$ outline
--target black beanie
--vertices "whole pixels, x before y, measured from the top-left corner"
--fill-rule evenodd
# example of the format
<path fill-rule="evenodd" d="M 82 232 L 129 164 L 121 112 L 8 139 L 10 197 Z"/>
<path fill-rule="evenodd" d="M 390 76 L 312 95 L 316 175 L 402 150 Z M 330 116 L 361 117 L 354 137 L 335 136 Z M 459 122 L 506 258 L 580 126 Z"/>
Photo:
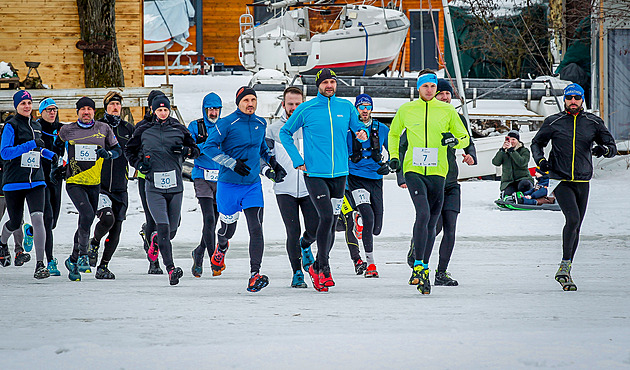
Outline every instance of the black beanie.
<path fill-rule="evenodd" d="M 438 93 L 440 92 L 447 91 L 453 94 L 453 89 L 450 83 L 445 79 L 438 79 L 437 87 L 437 91 Z"/>
<path fill-rule="evenodd" d="M 91 98 L 84 96 L 77 101 L 76 106 L 77 111 L 86 106 L 93 108 L 91 109 L 96 109 L 95 106 L 95 102 Z"/>
<path fill-rule="evenodd" d="M 336 73 L 332 70 L 328 68 L 323 68 L 317 73 L 315 82 L 317 87 L 319 87 L 320 83 L 325 80 L 328 79 L 333 79 L 337 82 L 337 77 Z"/>
<path fill-rule="evenodd" d="M 149 94 L 147 100 L 149 108 L 150 107 L 152 107 L 152 103 L 154 98 L 161 95 L 166 95 L 160 90 L 152 90 Z"/>
<path fill-rule="evenodd" d="M 154 112 L 159 108 L 164 107 L 170 110 L 171 109 L 171 105 L 169 100 L 166 96 L 162 94 L 157 96 L 152 99 L 152 103 L 151 108 L 152 108 L 152 112 Z"/>
<path fill-rule="evenodd" d="M 109 91 L 105 96 L 103 102 L 103 106 L 106 110 L 110 102 L 114 101 L 118 101 L 121 105 L 123 100 L 122 95 L 116 91 Z"/>
<path fill-rule="evenodd" d="M 252 95 L 257 96 L 255 91 L 252 87 L 243 86 L 237 90 L 236 97 L 236 105 L 238 106 L 241 100 L 247 95 Z"/>
<path fill-rule="evenodd" d="M 520 135 L 518 131 L 516 130 L 512 130 L 508 132 L 506 136 L 515 138 L 516 139 L 519 141 L 520 141 Z"/>

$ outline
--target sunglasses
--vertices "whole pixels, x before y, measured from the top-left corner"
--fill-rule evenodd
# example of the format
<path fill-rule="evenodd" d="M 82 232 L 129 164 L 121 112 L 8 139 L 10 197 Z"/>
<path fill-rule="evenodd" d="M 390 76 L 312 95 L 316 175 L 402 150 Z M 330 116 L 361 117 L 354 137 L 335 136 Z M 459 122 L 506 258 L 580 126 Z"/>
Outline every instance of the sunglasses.
<path fill-rule="evenodd" d="M 565 100 L 570 101 L 570 100 L 574 100 L 578 101 L 582 100 L 582 96 L 580 95 L 565 95 Z"/>
<path fill-rule="evenodd" d="M 372 110 L 372 105 L 359 105 L 357 108 L 360 110 Z"/>
<path fill-rule="evenodd" d="M 57 112 L 58 110 L 58 108 L 54 107 L 50 108 L 45 108 L 44 111 L 46 111 L 48 113 Z"/>

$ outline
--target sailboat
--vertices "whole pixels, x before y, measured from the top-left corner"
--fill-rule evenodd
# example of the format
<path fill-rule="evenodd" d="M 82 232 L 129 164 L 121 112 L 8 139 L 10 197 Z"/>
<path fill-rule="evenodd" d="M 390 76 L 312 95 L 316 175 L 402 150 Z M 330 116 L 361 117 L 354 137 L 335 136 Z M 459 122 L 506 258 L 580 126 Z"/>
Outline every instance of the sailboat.
<path fill-rule="evenodd" d="M 274 69 L 289 75 L 304 74 L 314 74 L 323 68 L 332 68 L 337 74 L 346 75 L 371 76 L 386 69 L 399 53 L 404 43 L 410 24 L 409 20 L 401 10 L 360 4 L 332 4 L 320 1 L 303 5 L 296 0 L 286 0 L 274 3 L 268 1 L 263 4 L 277 15 L 261 25 L 255 25 L 253 16 L 247 12 L 240 17 L 239 58 L 241 63 L 246 69 L 255 72 L 265 69 Z"/>

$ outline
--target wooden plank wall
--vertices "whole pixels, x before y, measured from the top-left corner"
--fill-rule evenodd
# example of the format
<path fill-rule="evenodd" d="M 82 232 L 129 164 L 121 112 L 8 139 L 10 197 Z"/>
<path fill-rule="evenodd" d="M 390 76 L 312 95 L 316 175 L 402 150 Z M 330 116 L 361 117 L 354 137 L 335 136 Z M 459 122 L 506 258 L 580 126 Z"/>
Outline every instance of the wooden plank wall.
<path fill-rule="evenodd" d="M 409 10 L 417 11 L 421 9 L 428 11 L 430 6 L 434 10 L 439 10 L 438 38 L 440 51 L 444 54 L 444 37 L 446 31 L 444 25 L 444 14 L 441 0 L 401 0 L 403 5 L 403 10 L 408 18 L 410 19 L 410 15 Z M 406 49 L 405 58 L 404 62 L 406 71 L 410 71 L 410 31 L 404 44 L 404 49 Z M 445 66 L 441 66 L 440 68 L 445 68 Z"/>
<path fill-rule="evenodd" d="M 18 71 L 19 76 L 22 81 L 28 71 L 23 61 L 41 62 L 38 70 L 45 85 L 54 88 L 79 88 L 84 87 L 83 52 L 75 47 L 76 42 L 80 40 L 80 30 L 76 0 L 1 0 L 0 5 L 0 61 L 11 62 Z M 124 73 L 126 86 L 144 86 L 143 57 L 142 51 L 143 43 L 143 15 L 142 0 L 116 0 L 116 17 L 117 43 Z M 61 118 L 76 117 L 76 112 L 62 112 Z M 133 114 L 139 117 L 139 110 Z"/>

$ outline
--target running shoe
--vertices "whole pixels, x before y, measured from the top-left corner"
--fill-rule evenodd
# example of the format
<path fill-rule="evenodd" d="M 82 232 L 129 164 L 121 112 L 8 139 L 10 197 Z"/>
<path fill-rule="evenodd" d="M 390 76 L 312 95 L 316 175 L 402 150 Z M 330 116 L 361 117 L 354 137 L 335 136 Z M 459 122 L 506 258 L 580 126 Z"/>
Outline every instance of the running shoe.
<path fill-rule="evenodd" d="M 159 247 L 157 241 L 157 232 L 153 232 L 151 236 L 150 244 L 147 254 L 148 252 L 148 257 L 151 262 L 154 262 L 158 260 L 159 254 Z"/>
<path fill-rule="evenodd" d="M 362 239 L 362 235 L 363 227 L 362 218 L 359 212 L 355 211 L 354 212 L 353 217 L 354 223 L 354 227 L 353 231 L 357 239 L 360 240 Z"/>
<path fill-rule="evenodd" d="M 366 271 L 367 267 L 368 267 L 366 262 L 363 261 L 359 258 L 358 260 L 354 261 L 354 266 L 356 275 L 361 275 Z"/>
<path fill-rule="evenodd" d="M 446 271 L 442 272 L 437 271 L 435 276 L 434 285 L 439 286 L 458 286 L 458 281 L 453 279 L 450 274 L 450 273 Z"/>
<path fill-rule="evenodd" d="M 307 288 L 307 284 L 305 283 L 303 271 L 299 270 L 294 273 L 292 280 L 291 287 L 296 288 Z"/>
<path fill-rule="evenodd" d="M 87 255 L 83 255 L 78 257 L 78 259 L 77 264 L 79 272 L 86 273 L 92 273 L 91 268 L 88 262 L 88 257 Z"/>
<path fill-rule="evenodd" d="M 377 272 L 375 264 L 370 264 L 365 272 L 365 277 L 368 278 L 378 278 L 379 276 L 378 272 Z"/>
<path fill-rule="evenodd" d="M 258 273 L 253 273 L 248 281 L 248 285 L 247 290 L 251 292 L 257 292 L 259 291 L 268 285 L 269 281 L 267 276 L 265 275 L 261 275 Z"/>
<path fill-rule="evenodd" d="M 69 280 L 74 281 L 81 281 L 81 276 L 79 272 L 78 267 L 76 263 L 71 262 L 70 258 L 67 258 L 65 262 L 65 266 L 68 270 L 69 272 L 68 276 Z"/>
<path fill-rule="evenodd" d="M 319 280 L 320 284 L 325 287 L 330 287 L 335 286 L 335 284 L 332 277 L 329 266 L 325 266 L 321 271 L 320 269 Z"/>
<path fill-rule="evenodd" d="M 159 261 L 155 260 L 157 261 L 151 262 L 153 261 L 148 262 L 150 263 L 149 267 L 148 274 L 151 274 L 160 275 L 164 273 L 159 264 Z"/>
<path fill-rule="evenodd" d="M 223 270 L 225 270 L 226 266 L 224 261 L 227 250 L 224 252 L 221 251 L 218 245 L 217 246 L 217 247 L 213 253 L 211 259 L 211 268 L 213 272 L 213 276 L 217 276 L 221 275 Z M 228 249 L 229 247 L 229 242 L 228 244 Z"/>
<path fill-rule="evenodd" d="M 89 261 L 89 265 L 92 267 L 96 267 L 98 260 L 98 252 L 100 245 L 94 240 L 96 239 L 91 239 L 90 242 L 88 249 L 88 254 L 87 254 Z"/>
<path fill-rule="evenodd" d="M 314 288 L 318 291 L 322 292 L 326 292 L 328 291 L 328 287 L 326 287 L 320 284 L 320 273 L 319 271 L 314 269 L 313 264 L 311 264 L 308 271 Z"/>
<path fill-rule="evenodd" d="M 309 246 L 305 248 L 301 248 L 301 252 L 302 264 L 304 270 L 308 271 L 309 267 L 313 264 L 315 260 L 311 249 L 311 246 Z M 302 243 L 302 239 L 301 238 L 299 244 L 301 247 Z"/>
<path fill-rule="evenodd" d="M 29 253 L 23 252 L 17 252 L 15 256 L 14 261 L 15 266 L 21 266 L 31 260 L 31 257 Z"/>
<path fill-rule="evenodd" d="M 31 225 L 27 223 L 26 222 L 23 226 L 23 247 L 25 252 L 29 252 L 32 250 L 33 244 L 33 229 Z"/>
<path fill-rule="evenodd" d="M 61 276 L 61 272 L 58 269 L 58 263 L 56 258 L 54 259 L 48 263 L 47 268 L 51 276 Z"/>
<path fill-rule="evenodd" d="M 1 266 L 6 267 L 10 266 L 11 262 L 11 256 L 8 247 L 8 245 L 0 243 L 0 264 Z"/>
<path fill-rule="evenodd" d="M 111 280 L 115 279 L 115 275 L 110 271 L 106 265 L 102 265 L 97 267 L 97 270 L 95 276 L 96 279 L 100 279 Z"/>
<path fill-rule="evenodd" d="M 34 278 L 37 279 L 42 279 L 50 277 L 50 273 L 45 266 L 43 262 L 44 261 L 37 261 L 37 262 L 34 274 Z"/>
<path fill-rule="evenodd" d="M 179 279 L 183 276 L 183 272 L 181 268 L 177 267 L 175 267 L 169 271 L 169 281 L 170 285 L 176 285 L 179 283 Z"/>
<path fill-rule="evenodd" d="M 195 251 L 193 249 L 192 254 L 193 264 L 191 268 L 192 275 L 195 277 L 199 278 L 202 276 L 203 270 L 202 264 L 197 264 L 195 255 Z M 202 258 L 201 263 L 203 263 L 203 259 Z"/>

